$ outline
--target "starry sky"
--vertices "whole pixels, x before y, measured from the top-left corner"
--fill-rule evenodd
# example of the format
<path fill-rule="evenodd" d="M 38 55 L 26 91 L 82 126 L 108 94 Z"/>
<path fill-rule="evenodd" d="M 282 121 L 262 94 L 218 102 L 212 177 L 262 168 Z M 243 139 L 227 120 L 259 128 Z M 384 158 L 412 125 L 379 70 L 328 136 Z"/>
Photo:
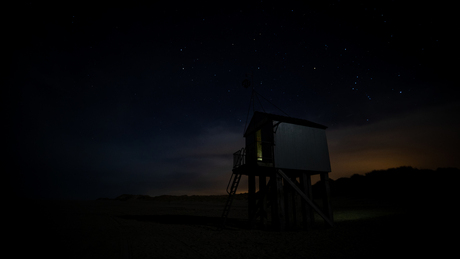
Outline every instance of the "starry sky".
<path fill-rule="evenodd" d="M 258 0 L 210 3 L 173 1 L 146 5 L 137 3 L 103 4 L 81 1 L 56 5 L 24 1 L 12 6 L 5 24 L 8 48 L 4 50 L 8 64 L 4 79 L 4 108 L 8 129 L 6 138 L 8 174 L 6 182 L 12 194 L 23 197 L 46 199 L 95 199 L 101 197 L 113 198 L 123 193 L 157 195 L 224 194 L 232 167 L 232 154 L 244 146 L 243 130 L 254 110 L 287 115 L 326 125 L 333 179 L 393 167 L 410 166 L 422 169 L 435 169 L 439 167 L 460 167 L 459 157 L 460 107 L 457 92 L 453 10 L 441 0 L 429 6 L 409 1 L 324 1 L 317 2 L 263 1 Z M 252 86 L 263 98 L 250 105 Z M 248 90 L 241 85 L 246 78 L 252 82 Z M 240 191 L 247 191 L 242 183 Z"/>

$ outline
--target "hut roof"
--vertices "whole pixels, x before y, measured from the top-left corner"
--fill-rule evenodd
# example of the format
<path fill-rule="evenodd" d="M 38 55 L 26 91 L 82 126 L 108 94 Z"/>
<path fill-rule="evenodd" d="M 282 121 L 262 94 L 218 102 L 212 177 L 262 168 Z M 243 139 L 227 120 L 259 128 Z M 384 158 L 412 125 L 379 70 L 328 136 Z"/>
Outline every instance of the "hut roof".
<path fill-rule="evenodd" d="M 244 137 L 256 130 L 260 129 L 261 126 L 269 122 L 277 121 L 306 126 L 316 128 L 325 129 L 328 127 L 323 125 L 306 120 L 274 114 L 267 113 L 255 111 L 253 116 L 248 126 L 244 135 Z"/>

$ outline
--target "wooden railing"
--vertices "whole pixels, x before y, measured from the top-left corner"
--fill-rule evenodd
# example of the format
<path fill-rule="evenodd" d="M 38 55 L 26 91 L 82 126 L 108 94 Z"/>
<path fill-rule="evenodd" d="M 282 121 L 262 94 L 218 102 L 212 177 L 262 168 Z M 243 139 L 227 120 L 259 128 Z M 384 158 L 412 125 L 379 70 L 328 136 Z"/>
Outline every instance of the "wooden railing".
<path fill-rule="evenodd" d="M 236 168 L 245 164 L 246 151 L 245 148 L 241 148 L 243 149 L 239 150 L 233 154 L 233 168 Z"/>
<path fill-rule="evenodd" d="M 257 157 L 256 146 L 257 145 L 252 145 L 246 148 L 241 148 L 243 149 L 239 150 L 233 154 L 233 168 L 237 168 L 240 166 L 251 163 L 261 162 L 266 163 L 271 163 L 271 165 L 274 161 L 274 156 L 273 143 L 269 142 L 261 142 L 263 151 L 262 153 L 262 157 Z"/>

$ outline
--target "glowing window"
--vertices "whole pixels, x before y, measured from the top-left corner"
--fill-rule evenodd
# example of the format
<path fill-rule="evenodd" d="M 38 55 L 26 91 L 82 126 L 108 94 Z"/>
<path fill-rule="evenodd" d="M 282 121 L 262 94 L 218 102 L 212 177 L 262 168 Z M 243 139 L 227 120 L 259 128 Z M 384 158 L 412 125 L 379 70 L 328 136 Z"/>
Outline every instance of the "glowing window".
<path fill-rule="evenodd" d="M 257 154 L 257 159 L 258 161 L 262 161 L 262 146 L 261 141 L 262 143 L 261 136 L 261 130 L 258 130 L 256 133 L 256 138 Z"/>

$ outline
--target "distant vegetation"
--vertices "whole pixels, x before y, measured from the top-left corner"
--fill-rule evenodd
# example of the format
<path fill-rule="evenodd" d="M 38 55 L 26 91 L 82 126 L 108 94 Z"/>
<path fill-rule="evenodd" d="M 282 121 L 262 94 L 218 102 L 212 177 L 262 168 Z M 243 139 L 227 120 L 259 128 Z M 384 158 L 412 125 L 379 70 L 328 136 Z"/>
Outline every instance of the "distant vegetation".
<path fill-rule="evenodd" d="M 177 196 L 173 195 L 168 195 L 154 196 L 154 197 L 147 195 L 122 194 L 114 199 L 104 198 L 100 198 L 97 200 L 117 200 L 124 201 L 139 200 L 162 201 L 187 201 L 187 202 L 191 201 L 210 202 L 225 202 L 228 196 L 229 195 L 181 195 Z M 237 194 L 234 199 L 247 199 L 247 194 Z"/>
<path fill-rule="evenodd" d="M 440 205 L 457 196 L 457 179 L 460 174 L 460 169 L 454 168 L 439 168 L 436 170 L 418 169 L 410 167 L 401 167 L 384 170 L 373 171 L 362 175 L 356 174 L 346 178 L 340 178 L 336 180 L 330 179 L 330 183 L 331 197 L 344 197 L 361 199 L 375 199 L 401 203 L 405 206 L 409 203 L 416 206 L 434 202 Z M 123 201 L 132 200 L 178 201 L 220 201 L 225 202 L 227 195 L 207 195 L 203 196 L 199 195 L 184 195 L 180 196 L 166 195 L 152 197 L 148 195 L 142 195 L 122 194 L 114 199 Z M 313 198 L 321 198 L 323 195 L 321 185 L 321 180 L 313 185 Z M 235 199 L 247 199 L 247 193 L 244 193 L 235 195 Z M 105 198 L 100 198 L 100 200 L 112 200 Z"/>
<path fill-rule="evenodd" d="M 410 167 L 401 167 L 384 170 L 374 171 L 361 175 L 356 174 L 348 178 L 340 178 L 336 180 L 330 180 L 331 197 L 369 198 L 405 202 L 417 201 L 422 202 L 432 201 L 435 199 L 449 199 L 456 196 L 457 190 L 457 178 L 460 174 L 460 170 L 456 168 L 439 168 L 435 170 L 418 169 Z M 313 196 L 318 198 L 322 197 L 321 188 L 321 182 L 317 182 L 313 187 Z"/>

